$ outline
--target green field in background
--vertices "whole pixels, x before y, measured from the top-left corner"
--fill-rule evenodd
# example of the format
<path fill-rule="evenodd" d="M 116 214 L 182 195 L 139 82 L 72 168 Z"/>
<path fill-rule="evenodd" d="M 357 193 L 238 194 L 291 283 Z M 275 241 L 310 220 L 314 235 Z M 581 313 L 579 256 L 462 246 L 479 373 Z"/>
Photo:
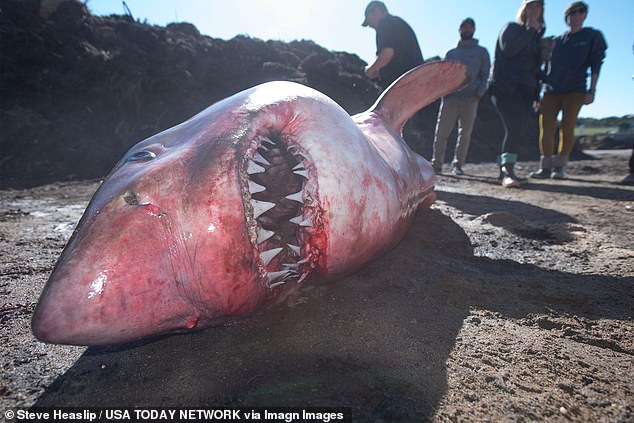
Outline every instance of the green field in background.
<path fill-rule="evenodd" d="M 580 127 L 575 127 L 575 136 L 581 136 L 579 135 L 589 136 L 601 134 L 606 134 L 611 131 L 618 131 L 618 126 L 607 126 L 605 127 L 587 127 L 583 129 L 583 132 Z"/>

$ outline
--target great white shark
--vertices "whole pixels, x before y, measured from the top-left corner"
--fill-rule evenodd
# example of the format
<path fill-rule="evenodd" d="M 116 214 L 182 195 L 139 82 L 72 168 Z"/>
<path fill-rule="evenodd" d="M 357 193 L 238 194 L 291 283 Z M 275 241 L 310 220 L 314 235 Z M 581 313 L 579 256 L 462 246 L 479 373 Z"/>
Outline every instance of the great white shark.
<path fill-rule="evenodd" d="M 245 315 L 279 300 L 306 281 L 339 278 L 394 247 L 405 234 L 418 207 L 428 207 L 435 201 L 433 169 L 429 163 L 410 149 L 400 135 L 405 122 L 422 107 L 459 88 L 466 79 L 466 68 L 460 63 L 438 61 L 413 69 L 392 84 L 369 110 L 351 117 L 330 98 L 308 87 L 290 82 L 269 82 L 219 101 L 185 122 L 135 144 L 117 164 L 94 195 L 43 290 L 32 319 L 33 334 L 44 342 L 83 345 L 115 344 L 161 334 L 220 324 L 233 316 Z"/>

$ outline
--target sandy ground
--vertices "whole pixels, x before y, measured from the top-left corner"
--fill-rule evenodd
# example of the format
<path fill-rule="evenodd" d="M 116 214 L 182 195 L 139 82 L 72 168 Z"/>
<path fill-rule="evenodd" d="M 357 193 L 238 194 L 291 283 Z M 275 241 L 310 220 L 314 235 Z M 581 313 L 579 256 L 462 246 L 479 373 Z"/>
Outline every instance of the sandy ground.
<path fill-rule="evenodd" d="M 431 210 L 420 211 L 411 230 L 397 248 L 347 278 L 332 283 L 306 285 L 292 302 L 221 327 L 115 347 L 88 348 L 48 345 L 35 341 L 30 332 L 30 319 L 41 288 L 98 183 L 84 182 L 49 185 L 22 191 L 1 191 L 0 222 L 0 418 L 7 407 L 54 406 L 351 406 L 355 421 L 634 421 L 634 188 L 616 184 L 624 175 L 629 151 L 593 152 L 597 159 L 571 163 L 569 181 L 537 181 L 523 189 L 505 190 L 498 186 L 493 164 L 467 165 L 465 177 L 441 176 L 436 187 L 440 198 Z M 535 169 L 535 163 L 520 163 L 520 174 Z"/>

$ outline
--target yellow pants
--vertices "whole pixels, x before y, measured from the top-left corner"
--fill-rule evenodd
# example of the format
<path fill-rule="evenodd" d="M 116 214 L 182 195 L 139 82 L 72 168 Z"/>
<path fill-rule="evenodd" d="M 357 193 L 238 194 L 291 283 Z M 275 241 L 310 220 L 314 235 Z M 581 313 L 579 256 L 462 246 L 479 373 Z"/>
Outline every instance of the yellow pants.
<path fill-rule="evenodd" d="M 585 93 L 574 92 L 561 94 L 546 93 L 543 98 L 540 117 L 540 151 L 542 156 L 551 156 L 555 154 L 567 158 L 570 154 L 573 148 L 574 142 L 574 127 L 577 116 L 583 104 L 585 97 Z M 562 112 L 562 121 L 561 125 L 558 151 L 556 153 L 554 143 L 557 121 L 557 117 L 560 111 Z"/>

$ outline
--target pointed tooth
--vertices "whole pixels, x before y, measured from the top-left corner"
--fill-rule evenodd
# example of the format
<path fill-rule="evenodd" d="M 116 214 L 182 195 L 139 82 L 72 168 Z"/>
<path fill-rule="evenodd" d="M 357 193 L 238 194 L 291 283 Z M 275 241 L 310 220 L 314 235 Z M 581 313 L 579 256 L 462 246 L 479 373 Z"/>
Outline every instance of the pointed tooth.
<path fill-rule="evenodd" d="M 275 232 L 258 227 L 257 236 L 257 242 L 258 244 L 263 242 L 267 240 L 273 236 Z"/>
<path fill-rule="evenodd" d="M 296 269 L 300 266 L 299 265 L 298 263 L 283 263 L 282 266 L 286 267 L 288 269 Z"/>
<path fill-rule="evenodd" d="M 269 272 L 267 275 L 269 285 L 270 284 L 277 281 L 286 279 L 289 276 L 290 272 L 289 270 L 282 270 L 284 271 L 273 272 Z"/>
<path fill-rule="evenodd" d="M 268 288 L 273 288 L 277 286 L 282 285 L 286 283 L 286 281 L 279 281 L 281 282 L 272 283 L 274 284 L 269 284 Z"/>
<path fill-rule="evenodd" d="M 308 272 L 304 273 L 302 275 L 297 281 L 298 284 L 302 282 L 304 280 L 305 280 L 308 275 Z"/>
<path fill-rule="evenodd" d="M 255 200 L 250 200 L 250 201 L 253 208 L 254 216 L 255 219 L 267 211 L 273 208 L 277 204 L 268 202 Z"/>
<path fill-rule="evenodd" d="M 294 218 L 289 220 L 289 222 L 296 224 L 303 227 L 312 227 L 313 225 L 311 219 L 305 219 L 300 215 L 301 216 L 297 216 Z"/>
<path fill-rule="evenodd" d="M 257 164 L 253 161 L 251 160 L 250 159 L 248 163 L 247 174 L 251 175 L 252 174 L 264 173 L 265 172 L 265 168 Z"/>
<path fill-rule="evenodd" d="M 299 191 L 299 192 L 292 194 L 289 195 L 285 197 L 287 199 L 299 202 L 299 203 L 303 203 L 302 197 L 303 191 Z"/>
<path fill-rule="evenodd" d="M 275 146 L 276 144 L 275 142 L 268 138 L 264 138 L 261 143 L 262 146 L 264 142 L 268 143 L 271 146 Z"/>
<path fill-rule="evenodd" d="M 293 171 L 301 169 L 305 169 L 305 167 L 303 163 L 304 162 L 301 162 L 296 165 L 296 166 L 292 168 Z"/>
<path fill-rule="evenodd" d="M 266 165 L 269 165 L 272 164 L 261 155 L 257 152 L 253 155 L 253 156 L 252 160 L 258 163 Z"/>
<path fill-rule="evenodd" d="M 268 250 L 263 252 L 259 254 L 260 259 L 262 260 L 265 266 L 276 256 L 284 249 L 281 248 L 273 248 L 275 249 Z"/>
<path fill-rule="evenodd" d="M 262 144 L 257 148 L 260 148 L 265 151 L 268 152 L 270 149 L 268 145 Z"/>
<path fill-rule="evenodd" d="M 254 182 L 250 180 L 248 182 L 249 192 L 252 194 L 258 193 L 266 190 L 266 187 L 265 187 Z"/>
<path fill-rule="evenodd" d="M 293 173 L 303 177 L 307 179 L 308 179 L 308 171 L 306 170 L 297 170 L 293 172 Z"/>
<path fill-rule="evenodd" d="M 287 244 L 287 245 L 295 254 L 300 255 L 301 253 L 301 248 L 298 246 L 290 244 Z"/>
<path fill-rule="evenodd" d="M 298 265 L 304 264 L 309 262 L 310 261 L 310 257 L 307 257 L 297 262 Z"/>

